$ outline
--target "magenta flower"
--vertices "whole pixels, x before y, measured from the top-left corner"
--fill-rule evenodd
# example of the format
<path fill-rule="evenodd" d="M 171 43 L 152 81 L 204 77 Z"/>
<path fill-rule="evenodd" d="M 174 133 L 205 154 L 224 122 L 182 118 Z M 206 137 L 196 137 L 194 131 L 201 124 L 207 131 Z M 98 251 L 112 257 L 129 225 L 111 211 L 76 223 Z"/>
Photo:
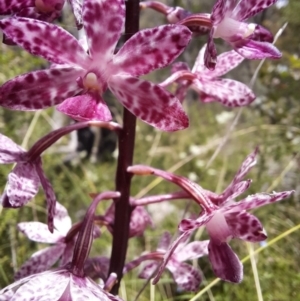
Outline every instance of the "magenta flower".
<path fill-rule="evenodd" d="M 149 226 L 153 226 L 153 223 L 151 218 L 149 214 L 143 206 L 133 206 L 133 209 L 131 213 L 129 229 L 129 236 L 130 238 L 143 235 L 145 230 Z M 105 225 L 109 231 L 113 234 L 113 229 L 115 213 L 115 204 L 113 203 L 107 210 L 104 216 L 97 216 L 95 217 L 95 221 Z M 132 202 L 133 198 L 131 198 Z"/>
<path fill-rule="evenodd" d="M 36 110 L 60 104 L 57 109 L 77 120 L 101 120 L 106 121 L 112 119 L 111 114 L 101 95 L 108 88 L 127 109 L 144 121 L 156 127 L 166 131 L 172 131 L 188 127 L 188 119 L 179 101 L 171 94 L 159 86 L 148 81 L 136 78 L 159 68 L 169 65 L 185 48 L 191 37 L 191 33 L 186 27 L 178 25 L 167 25 L 141 31 L 136 34 L 124 44 L 122 48 L 115 54 L 115 47 L 123 31 L 125 16 L 124 0 L 85 0 L 83 8 L 83 21 L 89 47 L 88 54 L 77 40 L 64 30 L 54 25 L 37 20 L 22 18 L 10 18 L 0 21 L 0 26 L 5 34 L 18 44 L 33 54 L 43 57 L 56 65 L 51 69 L 32 72 L 19 76 L 5 83 L 0 89 L 0 104 L 5 107 L 17 110 Z M 40 38 L 47 35 L 47 39 Z"/>
<path fill-rule="evenodd" d="M 195 291 L 199 288 L 202 278 L 199 270 L 184 262 L 184 261 L 198 258 L 208 254 L 207 245 L 208 247 L 208 241 L 199 241 L 188 243 L 190 237 L 186 237 L 186 239 L 181 241 L 174 252 L 170 257 L 166 266 L 166 267 L 172 274 L 175 281 L 180 288 L 189 291 Z M 124 274 L 146 261 L 151 260 L 151 262 L 143 265 L 140 272 L 139 277 L 144 279 L 148 279 L 152 277 L 171 244 L 171 237 L 170 233 L 166 232 L 161 237 L 157 250 L 154 252 L 142 255 L 138 258 L 127 264 L 124 269 Z"/>
<path fill-rule="evenodd" d="M 8 1 L 0 1 L 0 15 L 8 15 L 12 14 L 19 17 L 23 17 L 41 20 L 47 22 L 51 22 L 60 16 L 65 2 L 65 0 L 12 0 Z M 82 27 L 82 0 L 67 0 L 70 4 L 74 14 L 78 28 Z"/>
<path fill-rule="evenodd" d="M 241 181 L 244 176 L 254 164 L 256 151 L 247 157 L 239 171 L 229 186 L 219 197 L 205 190 L 200 186 L 183 177 L 172 174 L 155 168 L 139 165 L 129 167 L 128 171 L 139 175 L 153 174 L 161 177 L 181 187 L 193 199 L 201 206 L 203 210 L 197 219 L 185 219 L 180 223 L 179 228 L 183 233 L 173 244 L 165 256 L 164 261 L 154 282 L 157 282 L 170 257 L 182 239 L 185 239 L 194 230 L 202 226 L 205 226 L 210 236 L 210 241 L 208 247 L 210 261 L 216 276 L 224 280 L 237 283 L 242 281 L 243 275 L 243 267 L 237 255 L 233 252 L 228 243 L 230 239 L 237 238 L 252 242 L 257 242 L 265 240 L 267 236 L 263 227 L 258 219 L 247 211 L 253 209 L 282 200 L 291 196 L 294 191 L 286 191 L 272 194 L 260 193 L 249 196 L 238 202 L 234 202 L 234 198 L 247 189 L 250 183 L 249 181 Z"/>
<path fill-rule="evenodd" d="M 0 1 L 0 15 L 8 15 L 13 14 L 20 17 L 25 17 L 42 20 L 44 21 L 51 22 L 58 17 L 61 13 L 65 0 L 12 0 L 8 1 Z"/>
<path fill-rule="evenodd" d="M 220 77 L 233 69 L 241 63 L 245 59 L 234 50 L 220 54 L 218 57 L 218 62 L 214 70 L 208 70 L 204 64 L 204 54 L 206 50 L 206 44 L 200 51 L 193 67 L 191 71 L 185 63 L 175 63 L 172 68 L 173 74 L 160 85 L 163 87 L 170 84 L 176 80 L 179 84 L 179 85 L 175 94 L 182 102 L 186 95 L 187 90 L 189 87 L 198 93 L 202 102 L 208 102 L 217 101 L 228 107 L 237 107 L 249 105 L 255 98 L 255 96 L 251 89 L 242 83 L 231 79 L 221 79 Z M 180 79 L 188 77 L 190 79 Z"/>
<path fill-rule="evenodd" d="M 53 219 L 55 212 L 55 207 L 56 199 L 55 194 L 50 182 L 45 175 L 42 167 L 41 154 L 60 138 L 74 130 L 77 130 L 91 125 L 102 126 L 112 130 L 116 130 L 121 127 L 114 123 L 100 122 L 81 122 L 51 132 L 37 141 L 31 148 L 29 151 L 26 151 L 15 143 L 9 138 L 1 134 L 0 135 L 0 164 L 11 164 L 16 163 L 16 165 L 8 176 L 8 180 L 4 191 L 1 197 L 0 203 L 3 207 L 16 208 L 20 207 L 28 203 L 28 202 L 38 193 L 40 183 L 46 195 L 46 198 L 48 210 L 48 226 L 50 231 L 53 232 Z"/>
<path fill-rule="evenodd" d="M 73 237 L 66 237 L 72 225 L 71 220 L 65 207 L 56 201 L 56 206 L 54 220 L 54 229 L 53 233 L 50 233 L 47 225 L 39 222 L 23 222 L 18 224 L 18 229 L 26 235 L 32 241 L 43 243 L 52 244 L 52 246 L 46 248 L 36 252 L 23 264 L 15 275 L 16 280 L 23 278 L 36 273 L 44 272 L 51 267 L 61 258 L 60 262 L 60 266 L 62 266 L 69 262 L 72 256 L 74 244 Z"/>
<path fill-rule="evenodd" d="M 270 6 L 274 4 L 277 0 L 243 0 L 239 1 L 231 0 L 218 0 L 215 4 L 211 15 L 212 27 L 210 34 L 209 33 L 208 46 L 205 55 L 205 64 L 209 69 L 213 69 L 216 65 L 217 55 L 216 49 L 213 40 L 215 38 L 221 38 L 227 42 L 240 54 L 244 57 L 250 59 L 276 58 L 280 58 L 281 54 L 277 48 L 271 43 L 273 39 L 272 34 L 264 28 L 256 24 L 249 24 L 244 22 L 244 21 Z"/>
<path fill-rule="evenodd" d="M 49 229 L 53 231 L 53 219 L 56 200 L 55 194 L 51 184 L 45 175 L 42 166 L 42 161 L 40 155 L 41 153 L 39 147 L 35 146 L 30 150 L 34 151 L 27 152 L 21 147 L 16 144 L 9 138 L 1 134 L 0 135 L 0 164 L 10 164 L 17 163 L 8 176 L 8 180 L 4 191 L 1 197 L 0 203 L 3 207 L 16 208 L 23 206 L 31 200 L 37 193 L 41 184 L 45 192 L 48 210 L 48 221 Z"/>
<path fill-rule="evenodd" d="M 12 300 L 25 301 L 29 300 L 34 301 L 46 300 L 57 301 L 67 300 L 70 301 L 80 300 L 100 301 L 120 301 L 120 299 L 106 292 L 97 284 L 85 275 L 84 266 L 90 250 L 93 238 L 93 234 L 94 214 L 99 202 L 104 199 L 118 198 L 121 194 L 117 192 L 104 192 L 95 198 L 89 208 L 81 225 L 75 245 L 72 261 L 63 267 L 58 269 L 28 276 L 19 280 L 0 291 L 0 297 L 4 296 L 4 301 L 14 301 Z"/>

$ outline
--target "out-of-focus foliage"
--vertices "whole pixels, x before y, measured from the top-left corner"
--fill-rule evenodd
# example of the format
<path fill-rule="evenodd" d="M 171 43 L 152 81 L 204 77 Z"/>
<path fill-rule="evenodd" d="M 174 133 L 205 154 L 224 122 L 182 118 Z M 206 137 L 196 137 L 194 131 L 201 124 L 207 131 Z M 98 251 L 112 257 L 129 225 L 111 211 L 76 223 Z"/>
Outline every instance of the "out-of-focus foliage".
<path fill-rule="evenodd" d="M 248 193 L 266 191 L 295 189 L 296 193 L 293 199 L 257 210 L 255 214 L 261 219 L 271 239 L 299 224 L 300 166 L 300 106 L 299 85 L 300 77 L 299 36 L 296 30 L 300 20 L 297 16 L 300 12 L 300 3 L 296 0 L 292 0 L 288 6 L 279 10 L 272 8 L 263 18 L 263 24 L 271 29 L 274 34 L 287 20 L 289 24 L 277 44 L 283 52 L 283 58 L 278 61 L 266 61 L 259 75 L 255 88 L 258 98 L 251 107 L 244 108 L 237 126 L 231 134 L 228 141 L 208 167 L 207 165 L 214 152 L 222 142 L 238 110 L 225 109 L 219 104 L 199 104 L 194 94 L 189 94 L 185 106 L 191 120 L 189 129 L 175 133 L 161 133 L 138 121 L 137 136 L 134 162 L 152 165 L 162 169 L 177 168 L 176 172 L 199 182 L 203 187 L 220 193 L 231 180 L 244 158 L 259 144 L 260 149 L 259 162 L 249 174 L 253 181 Z M 116 164 L 115 160 L 94 164 L 85 159 L 76 165 L 62 163 L 62 159 L 65 155 L 57 152 L 57 145 L 67 145 L 67 139 L 63 139 L 43 156 L 45 172 L 53 185 L 59 201 L 67 207 L 73 220 L 81 219 L 90 201 L 89 193 L 114 189 L 115 168 Z M 300 283 L 299 253 L 300 247 L 299 232 L 294 232 L 263 251 L 255 258 L 264 301 L 276 301 L 297 300 Z M 16 230 L 15 226 L 19 221 L 39 220 L 45 222 L 45 203 L 42 191 L 28 206 L 19 210 L 2 210 L 0 217 L 0 288 L 8 284 L 13 280 L 13 273 L 34 251 L 44 246 L 30 242 Z M 141 252 L 155 248 L 160 235 L 165 229 L 174 234 L 188 201 L 175 201 L 167 204 L 152 205 L 148 208 L 156 224 L 156 228 L 147 230 L 146 236 L 129 241 L 128 260 L 137 256 Z M 21 73 L 42 67 L 44 62 L 15 47 L 1 45 L 0 66 L 0 84 Z M 244 266 L 245 280 L 239 285 L 220 282 L 204 295 L 201 300 L 229 301 L 234 300 L 256 300 L 256 292 L 251 265 L 248 261 Z M 13 112 L 0 108 L 0 131 L 21 144 L 36 113 Z M 169 274 L 165 273 L 162 280 L 155 289 L 155 300 L 189 300 L 193 295 L 178 291 L 172 282 Z M 133 178 L 132 195 L 155 194 L 178 190 L 175 186 L 162 181 L 147 191 L 143 190 L 156 179 L 150 176 Z M 32 132 L 30 132 L 27 148 L 51 129 L 52 109 L 39 116 Z M 133 300 L 145 282 L 137 279 L 134 271 L 125 277 L 120 296 L 126 291 L 128 300 Z M 105 229 L 100 239 L 96 240 L 91 255 L 109 255 L 111 238 Z M 142 12 L 141 27 L 149 27 L 164 23 L 164 19 L 152 12 Z M 235 78 L 250 78 L 257 66 L 257 62 L 248 62 L 234 73 Z M 197 38 L 181 59 L 186 60 L 191 64 L 205 39 Z M 214 278 L 206 257 L 198 261 L 209 284 Z M 12 167 L 0 165 L 0 194 L 4 187 L 6 177 Z M 242 259 L 248 253 L 245 243 L 234 241 L 232 245 Z M 176 1 L 175 5 L 182 5 L 194 11 L 200 10 L 200 5 L 194 1 Z M 152 75 L 152 80 L 157 81 L 164 79 L 169 71 L 165 70 Z M 148 287 L 139 300 L 150 300 L 150 291 Z M 212 5 L 211 1 L 202 1 L 201 7 L 206 10 Z M 109 203 L 104 203 L 99 206 L 98 213 L 103 213 Z M 198 214 L 198 208 L 192 204 L 190 210 Z M 197 233 L 197 237 L 206 237 L 205 233 Z M 122 108 L 117 107 L 116 111 L 120 113 Z M 258 248 L 259 244 L 254 244 L 254 249 Z"/>

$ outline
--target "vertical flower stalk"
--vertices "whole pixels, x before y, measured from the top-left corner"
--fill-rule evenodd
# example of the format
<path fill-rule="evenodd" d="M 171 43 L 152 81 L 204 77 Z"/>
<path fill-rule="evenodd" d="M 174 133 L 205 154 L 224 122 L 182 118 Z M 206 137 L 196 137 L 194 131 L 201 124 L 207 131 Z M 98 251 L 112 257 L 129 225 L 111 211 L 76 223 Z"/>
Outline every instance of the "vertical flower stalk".
<path fill-rule="evenodd" d="M 130 188 L 132 175 L 127 172 L 127 168 L 132 165 L 133 159 L 135 138 L 136 120 L 135 116 L 124 107 L 123 116 L 123 128 L 120 132 L 118 143 L 119 153 L 117 165 L 116 180 L 116 190 L 120 192 L 121 194 L 120 198 L 116 200 L 115 213 L 115 219 L 113 234 L 113 240 L 109 274 L 116 273 L 118 280 L 110 293 L 117 294 L 124 267 L 128 243 L 130 219 L 132 208 L 130 204 Z M 127 0 L 126 4 L 125 38 L 127 40 L 135 33 L 139 30 L 139 0 Z"/>

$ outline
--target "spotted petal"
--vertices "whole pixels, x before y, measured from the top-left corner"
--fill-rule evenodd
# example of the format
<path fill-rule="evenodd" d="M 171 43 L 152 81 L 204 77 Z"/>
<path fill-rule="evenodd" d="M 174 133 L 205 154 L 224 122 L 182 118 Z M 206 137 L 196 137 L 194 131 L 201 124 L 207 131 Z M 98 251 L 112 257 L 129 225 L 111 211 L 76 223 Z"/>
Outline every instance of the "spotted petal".
<path fill-rule="evenodd" d="M 243 44 L 241 46 L 237 45 L 232 45 L 237 52 L 244 57 L 248 59 L 259 59 L 270 58 L 277 59 L 281 57 L 282 55 L 280 51 L 272 44 L 270 43 L 251 40 L 243 40 Z"/>
<path fill-rule="evenodd" d="M 216 0 L 218 1 L 214 4 L 211 16 L 211 19 L 214 25 L 217 25 L 224 19 L 225 15 L 230 13 L 233 9 L 236 3 L 236 0 Z"/>
<path fill-rule="evenodd" d="M 221 103 L 226 106 L 231 107 L 236 107 L 245 106 L 251 103 L 255 98 L 255 96 L 251 89 L 244 84 L 240 82 L 233 80 L 229 79 L 209 80 L 203 78 L 202 80 L 196 79 L 193 82 L 192 88 L 194 88 L 198 92 L 203 92 L 215 98 L 215 100 Z"/>
<path fill-rule="evenodd" d="M 158 271 L 155 277 L 154 276 L 153 284 L 156 284 L 159 280 L 171 257 L 176 250 L 179 244 L 180 245 L 182 241 L 184 241 L 191 235 L 191 231 L 185 231 L 171 244 L 168 250 L 165 254 L 163 260 L 163 261 L 159 267 Z"/>
<path fill-rule="evenodd" d="M 12 18 L 7 18 L 0 21 L 0 27 L 7 36 L 17 44 L 31 53 L 31 54 L 40 56 L 53 63 L 60 64 L 68 64 L 77 67 L 84 67 L 88 65 L 91 60 L 82 47 L 75 38 L 61 27 L 41 21 L 27 18 L 17 17 L 10 17 Z"/>
<path fill-rule="evenodd" d="M 225 218 L 228 225 L 234 237 L 244 240 L 252 242 L 259 242 L 265 240 L 267 237 L 266 233 L 260 221 L 253 215 L 244 211 L 240 213 L 233 213 L 225 214 Z"/>
<path fill-rule="evenodd" d="M 237 20 L 242 21 L 247 19 L 257 14 L 263 10 L 274 4 L 278 0 L 243 0 L 238 2 L 238 4 L 232 13 L 232 17 Z"/>
<path fill-rule="evenodd" d="M 0 163 L 2 164 L 6 164 L 15 163 L 21 160 L 22 155 L 25 154 L 25 150 L 19 146 L 9 138 L 4 135 L 0 134 Z"/>
<path fill-rule="evenodd" d="M 70 280 L 69 277 L 66 276 L 67 272 L 65 274 L 61 274 L 53 272 L 46 272 L 46 273 L 35 275 L 37 276 L 33 277 L 26 283 L 21 286 L 10 300 L 11 301 L 19 301 L 28 300 L 32 301 L 49 300 L 59 300 L 63 293 L 67 287 Z M 34 290 L 33 294 L 33 288 L 39 288 Z M 45 296 L 45 291 L 47 293 Z"/>
<path fill-rule="evenodd" d="M 238 257 L 232 250 L 228 244 L 224 242 L 219 244 L 215 242 L 211 239 L 208 247 L 209 251 L 209 258 L 215 275 L 223 280 L 235 283 L 240 283 L 243 278 L 243 266 Z"/>
<path fill-rule="evenodd" d="M 201 74 L 211 77 L 218 77 L 223 75 L 230 71 L 239 65 L 244 59 L 244 57 L 239 54 L 234 50 L 226 52 L 225 52 L 221 54 L 217 57 L 217 63 L 215 68 L 213 71 L 209 70 L 205 70 L 207 71 Z"/>
<path fill-rule="evenodd" d="M 188 244 L 182 248 L 179 252 L 175 252 L 176 258 L 178 261 L 182 262 L 188 260 L 195 259 L 204 256 L 208 254 L 208 245 L 209 241 L 207 240 L 205 241 L 195 241 Z"/>
<path fill-rule="evenodd" d="M 78 29 L 81 29 L 83 25 L 82 14 L 82 0 L 68 0 L 68 1 L 70 4 L 75 18 L 76 24 Z"/>
<path fill-rule="evenodd" d="M 147 81 L 124 75 L 117 75 L 111 77 L 108 83 L 109 87 L 112 92 L 124 106 L 136 116 L 151 125 L 165 131 L 174 131 L 186 128 L 188 125 L 188 118 L 183 109 L 178 99 L 164 89 L 159 86 Z"/>
<path fill-rule="evenodd" d="M 164 232 L 161 237 L 157 248 L 157 251 L 163 251 L 163 252 L 167 251 L 167 250 L 171 243 L 172 239 L 172 237 L 170 233 L 168 232 Z"/>
<path fill-rule="evenodd" d="M 283 199 L 291 197 L 291 196 L 294 192 L 294 190 L 290 191 L 287 191 L 270 194 L 264 193 L 260 193 L 252 195 L 251 195 L 237 203 L 228 206 L 222 207 L 219 210 L 226 214 L 230 212 L 240 212 L 240 211 L 253 209 L 270 204 L 276 202 L 283 200 Z"/>
<path fill-rule="evenodd" d="M 47 270 L 54 265 L 54 264 L 59 258 L 62 254 L 64 250 L 65 245 L 63 244 L 59 244 L 54 246 L 43 249 L 33 254 L 30 259 L 25 262 L 14 276 L 15 280 L 17 280 L 25 277 L 30 275 L 46 271 Z"/>
<path fill-rule="evenodd" d="M 54 68 L 52 69 L 36 71 L 21 75 L 7 82 L 0 87 L 0 105 L 7 108 L 17 110 L 34 110 L 46 108 L 60 103 L 66 99 L 80 92 L 81 88 L 80 89 L 75 80 L 84 73 L 82 69 L 66 68 Z"/>
<path fill-rule="evenodd" d="M 27 236 L 30 240 L 43 243 L 49 243 L 53 244 L 58 242 L 62 240 L 64 237 L 60 232 L 56 230 L 52 233 L 49 230 L 46 224 L 40 222 L 36 222 L 34 221 L 32 222 L 23 222 L 18 224 L 18 229 Z"/>
<path fill-rule="evenodd" d="M 110 121 L 112 118 L 110 111 L 106 104 L 100 95 L 95 93 L 85 93 L 87 94 L 80 95 L 67 99 L 57 107 L 57 110 L 65 114 L 78 121 L 86 121 L 93 120 L 106 121 Z"/>
<path fill-rule="evenodd" d="M 0 15 L 4 15 L 11 14 L 17 12 L 22 9 L 27 7 L 31 7 L 35 6 L 35 0 L 21 0 L 23 1 L 17 0 L 11 0 L 9 1 L 1 1 L 0 4 Z"/>
<path fill-rule="evenodd" d="M 90 53 L 92 55 L 93 59 L 99 62 L 99 64 L 104 64 L 112 58 L 115 47 L 123 31 L 125 18 L 125 9 L 124 0 L 111 0 L 107 1 L 91 0 L 85 0 L 83 7 L 83 14 L 84 26 L 87 36 Z"/>
<path fill-rule="evenodd" d="M 191 39 L 191 33 L 185 26 L 177 25 L 165 25 L 140 31 L 127 41 L 117 54 L 115 57 L 114 62 L 122 71 L 134 76 L 138 76 L 146 74 L 152 71 L 166 66 L 172 63 L 183 51 Z"/>
<path fill-rule="evenodd" d="M 207 44 L 205 44 L 201 49 L 198 54 L 193 67 L 192 69 L 192 73 L 202 73 L 202 72 L 207 70 L 206 66 L 204 64 L 204 56 L 207 48 Z"/>
<path fill-rule="evenodd" d="M 29 201 L 37 194 L 39 187 L 40 181 L 36 172 L 34 164 L 30 163 L 18 163 L 8 176 L 8 181 L 5 189 L 9 202 L 12 207 L 20 207 L 24 205 Z"/>
<path fill-rule="evenodd" d="M 129 237 L 142 236 L 148 225 L 153 225 L 151 217 L 143 206 L 139 206 L 135 207 L 131 215 L 130 226 L 130 232 Z"/>
<path fill-rule="evenodd" d="M 188 264 L 184 263 L 179 263 L 175 264 L 168 264 L 167 267 L 170 271 L 172 274 L 177 285 L 181 288 L 187 291 L 197 291 L 199 288 L 202 278 L 199 270 Z"/>
<path fill-rule="evenodd" d="M 154 274 L 157 269 L 159 265 L 159 263 L 155 261 L 152 262 L 147 264 L 143 267 L 142 266 L 142 271 L 139 273 L 138 277 L 144 279 L 149 279 L 154 276 Z"/>
<path fill-rule="evenodd" d="M 54 221 L 54 225 L 57 230 L 63 235 L 66 235 L 72 225 L 71 219 L 66 208 L 61 204 L 58 202 L 56 202 L 55 212 Z"/>
<path fill-rule="evenodd" d="M 230 196 L 230 200 L 234 199 L 246 191 L 249 187 L 252 181 L 249 179 L 250 180 L 242 181 L 232 186 L 232 189 L 228 195 L 229 196 L 225 195 L 225 196 L 222 195 L 220 196 L 224 198 L 224 201 L 226 201 L 228 196 L 229 198 Z"/>

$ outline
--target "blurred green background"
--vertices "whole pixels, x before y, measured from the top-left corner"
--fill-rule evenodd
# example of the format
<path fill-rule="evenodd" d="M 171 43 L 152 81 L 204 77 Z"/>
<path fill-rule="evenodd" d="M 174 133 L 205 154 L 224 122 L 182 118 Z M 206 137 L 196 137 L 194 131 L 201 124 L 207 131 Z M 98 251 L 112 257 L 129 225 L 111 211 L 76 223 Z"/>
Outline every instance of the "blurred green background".
<path fill-rule="evenodd" d="M 246 178 L 254 179 L 248 193 L 277 191 L 295 189 L 294 198 L 255 211 L 255 215 L 262 221 L 269 236 L 267 241 L 278 240 L 253 257 L 252 265 L 248 259 L 244 265 L 244 281 L 239 285 L 216 281 L 215 285 L 207 286 L 215 279 L 206 257 L 192 264 L 200 264 L 205 280 L 200 289 L 206 290 L 199 299 L 212 301 L 251 300 L 279 301 L 300 300 L 300 268 L 299 263 L 300 237 L 298 229 L 300 224 L 299 202 L 300 184 L 300 105 L 299 101 L 300 67 L 299 19 L 300 5 L 299 0 L 290 0 L 288 5 L 280 9 L 273 7 L 254 18 L 253 22 L 261 23 L 275 33 L 288 21 L 288 25 L 276 44 L 284 56 L 279 60 L 268 60 L 263 64 L 254 87 L 258 99 L 250 106 L 242 109 L 237 125 L 230 133 L 230 129 L 239 109 L 228 109 L 217 103 L 201 104 L 194 93 L 189 93 L 185 103 L 185 108 L 190 118 L 190 128 L 174 133 L 162 133 L 138 121 L 134 162 L 152 165 L 161 169 L 172 170 L 197 182 L 207 189 L 220 192 L 228 185 L 245 157 L 258 145 L 260 150 L 257 164 Z M 65 137 L 43 155 L 44 169 L 56 192 L 58 200 L 67 207 L 74 223 L 81 219 L 90 202 L 89 193 L 114 189 L 114 182 L 116 165 L 115 154 L 94 162 L 84 158 L 62 163 L 67 154 L 61 153 L 61 147 L 69 144 L 70 137 Z M 36 198 L 23 208 L 16 210 L 2 210 L 0 217 L 0 288 L 12 283 L 14 271 L 35 251 L 44 247 L 28 240 L 16 230 L 16 224 L 21 221 L 46 220 L 44 195 L 41 190 Z M 0 131 L 28 149 L 37 139 L 50 131 L 57 122 L 53 109 L 40 112 L 14 112 L 0 108 Z M 148 229 L 144 236 L 129 240 L 128 261 L 146 250 L 154 250 L 161 234 L 167 230 L 174 234 L 188 202 L 182 199 L 168 204 L 148 206 L 148 209 L 156 225 L 155 229 Z M 46 62 L 30 55 L 16 47 L 11 47 L 1 44 L 0 67 L 0 84 L 19 74 L 48 66 Z M 166 271 L 163 278 L 156 287 L 147 286 L 138 300 L 189 300 L 195 295 L 179 291 Z M 133 177 L 132 196 L 154 195 L 178 190 L 175 186 L 151 177 Z M 134 300 L 145 281 L 136 279 L 136 270 L 125 276 L 119 295 L 125 300 Z M 229 75 L 248 84 L 259 62 L 246 61 Z M 195 12 L 209 12 L 213 1 L 201 1 L 163 1 L 171 5 L 180 5 Z M 103 234 L 93 245 L 92 255 L 110 255 L 111 237 L 103 228 Z M 205 42 L 205 36 L 194 40 L 180 59 L 188 62 L 191 68 L 199 50 Z M 141 15 L 141 28 L 152 27 L 165 22 L 163 17 L 152 11 L 143 11 Z M 253 244 L 251 249 L 242 241 L 232 241 L 231 245 L 242 260 L 251 251 L 261 248 L 259 244 Z M 7 175 L 13 166 L 1 165 L 0 170 L 0 194 L 4 188 Z M 159 82 L 168 76 L 170 70 L 166 69 L 147 76 L 154 82 Z M 112 103 L 116 121 L 121 119 L 122 109 L 109 93 L 107 97 Z M 74 31 L 73 21 L 66 14 L 67 30 Z M 108 206 L 109 202 L 100 205 L 97 213 L 102 214 Z M 230 49 L 220 42 L 218 46 L 221 52 Z M 192 205 L 189 211 L 198 213 L 197 207 Z M 222 146 L 224 136 L 228 136 L 227 142 Z M 205 238 L 206 234 L 197 233 L 196 236 Z M 255 274 L 260 281 L 255 281 Z"/>

